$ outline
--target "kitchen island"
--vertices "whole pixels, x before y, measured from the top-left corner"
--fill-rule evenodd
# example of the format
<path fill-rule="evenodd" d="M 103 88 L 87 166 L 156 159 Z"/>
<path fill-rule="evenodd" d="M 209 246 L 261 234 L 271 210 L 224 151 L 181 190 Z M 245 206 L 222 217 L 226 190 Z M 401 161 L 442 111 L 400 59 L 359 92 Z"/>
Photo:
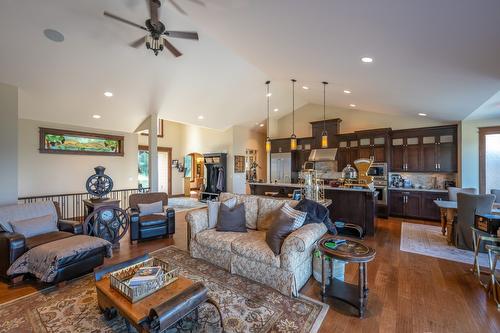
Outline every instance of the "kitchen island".
<path fill-rule="evenodd" d="M 332 205 L 328 207 L 330 212 L 330 217 L 333 222 L 338 221 L 359 225 L 363 228 L 365 235 L 373 235 L 375 231 L 376 211 L 376 199 L 378 194 L 375 190 L 365 189 L 360 189 L 344 188 L 324 186 L 325 199 L 332 199 Z M 274 193 L 278 197 L 290 197 L 294 190 L 301 188 L 300 184 L 284 183 L 249 183 L 251 194 L 258 195 L 264 195 L 267 193 Z"/>

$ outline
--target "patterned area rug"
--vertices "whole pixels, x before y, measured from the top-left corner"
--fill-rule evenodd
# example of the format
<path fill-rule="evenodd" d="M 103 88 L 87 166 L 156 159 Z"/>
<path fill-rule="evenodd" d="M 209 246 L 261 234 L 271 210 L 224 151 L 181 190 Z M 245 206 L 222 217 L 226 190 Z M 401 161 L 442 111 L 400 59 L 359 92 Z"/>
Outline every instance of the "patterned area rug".
<path fill-rule="evenodd" d="M 442 235 L 440 226 L 417 224 L 403 222 L 401 228 L 401 236 L 400 251 L 409 252 L 424 255 L 473 265 L 474 255 L 472 251 L 463 250 L 449 245 L 446 240 L 446 236 Z M 480 266 L 489 267 L 488 262 L 488 256 L 484 253 L 479 253 L 479 262 Z"/>
<path fill-rule="evenodd" d="M 181 275 L 196 281 L 201 281 L 208 287 L 210 296 L 219 304 L 223 316 L 226 332 L 317 332 L 328 309 L 328 305 L 304 297 L 296 298 L 287 297 L 268 287 L 234 275 L 204 261 L 191 258 L 188 253 L 171 246 L 152 253 L 155 256 L 161 258 L 179 267 Z M 124 319 L 119 316 L 108 322 L 98 309 L 95 289 L 92 275 L 68 282 L 63 288 L 51 288 L 2 305 L 0 305 L 0 332 L 127 332 Z M 198 320 L 194 323 L 194 318 L 184 321 L 181 328 L 169 330 L 168 332 L 220 332 L 219 318 L 212 305 L 205 304 L 200 308 Z"/>
<path fill-rule="evenodd" d="M 175 197 L 173 198 L 169 198 L 168 201 L 168 208 L 172 208 L 177 212 L 187 211 L 200 208 L 206 207 L 208 205 L 205 203 L 203 203 L 194 198 L 179 197 Z"/>

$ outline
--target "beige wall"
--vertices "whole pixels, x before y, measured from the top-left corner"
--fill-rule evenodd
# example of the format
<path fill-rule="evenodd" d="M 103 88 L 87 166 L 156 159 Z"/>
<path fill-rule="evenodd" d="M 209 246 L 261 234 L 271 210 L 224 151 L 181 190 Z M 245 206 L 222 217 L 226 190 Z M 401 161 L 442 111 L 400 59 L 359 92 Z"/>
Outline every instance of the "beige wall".
<path fill-rule="evenodd" d="M 18 172 L 18 138 L 17 134 L 18 128 L 18 88 L 10 85 L 0 84 L 0 182 L 1 186 L 0 195 L 0 205 L 12 204 L 17 202 L 18 192 L 17 176 Z"/>
<path fill-rule="evenodd" d="M 106 172 L 113 180 L 115 189 L 136 188 L 138 175 L 137 158 L 137 134 L 113 132 L 66 125 L 42 122 L 24 119 L 19 119 L 19 126 L 18 135 L 19 141 L 18 160 L 19 164 L 18 173 L 18 180 L 19 196 L 23 196 L 81 192 L 85 192 L 85 180 L 94 173 L 93 167 L 100 165 L 106 167 Z M 39 127 L 44 127 L 120 135 L 125 136 L 124 149 L 124 157 L 116 157 L 84 155 L 42 154 L 38 152 L 39 144 Z"/>
<path fill-rule="evenodd" d="M 461 124 L 461 164 L 461 187 L 473 187 L 479 189 L 479 136 L 478 129 L 482 127 L 500 126 L 500 118 L 495 119 L 479 120 L 464 120 Z"/>
<path fill-rule="evenodd" d="M 364 111 L 331 107 L 326 107 L 326 119 L 341 118 L 342 120 L 340 127 L 342 133 L 348 133 L 360 130 L 383 128 L 401 129 L 443 125 L 447 123 L 431 119 L 427 117 L 391 115 Z M 312 135 L 309 122 L 323 120 L 323 106 L 315 104 L 308 104 L 296 110 L 295 115 L 295 132 L 298 137 L 307 137 Z M 283 138 L 291 136 L 292 120 L 292 115 L 289 114 L 277 120 L 277 125 L 270 126 L 271 130 L 271 137 L 276 138 Z"/>

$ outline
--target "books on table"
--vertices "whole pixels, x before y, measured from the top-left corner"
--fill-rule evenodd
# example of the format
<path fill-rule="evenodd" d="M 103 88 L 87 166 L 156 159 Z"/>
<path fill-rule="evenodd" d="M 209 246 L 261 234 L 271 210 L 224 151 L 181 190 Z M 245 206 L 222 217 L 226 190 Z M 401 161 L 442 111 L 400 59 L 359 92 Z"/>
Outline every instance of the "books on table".
<path fill-rule="evenodd" d="M 135 274 L 129 281 L 129 285 L 132 286 L 138 286 L 157 279 L 161 271 L 161 267 L 157 266 L 152 266 L 154 267 L 143 267 L 138 270 Z"/>

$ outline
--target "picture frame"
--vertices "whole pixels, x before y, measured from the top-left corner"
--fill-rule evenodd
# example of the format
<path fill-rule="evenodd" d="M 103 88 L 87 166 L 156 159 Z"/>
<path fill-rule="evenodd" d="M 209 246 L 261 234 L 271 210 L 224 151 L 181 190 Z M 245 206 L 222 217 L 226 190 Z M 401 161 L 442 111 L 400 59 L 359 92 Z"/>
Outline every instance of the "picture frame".
<path fill-rule="evenodd" d="M 234 158 L 234 173 L 244 173 L 245 171 L 245 156 L 239 155 L 235 155 Z"/>
<path fill-rule="evenodd" d="M 124 136 L 109 135 L 105 134 L 68 130 L 39 127 L 39 153 L 60 154 L 89 155 L 114 156 L 124 156 Z"/>
<path fill-rule="evenodd" d="M 190 155 L 186 155 L 184 158 L 184 177 L 187 178 L 191 178 L 192 176 L 192 156 Z"/>
<path fill-rule="evenodd" d="M 173 159 L 175 160 L 172 160 L 172 164 L 171 167 L 174 168 L 178 168 L 179 162 L 177 159 Z"/>
<path fill-rule="evenodd" d="M 295 200 L 300 201 L 302 198 L 302 191 L 299 189 L 295 189 L 293 192 L 292 196 L 292 200 Z"/>

